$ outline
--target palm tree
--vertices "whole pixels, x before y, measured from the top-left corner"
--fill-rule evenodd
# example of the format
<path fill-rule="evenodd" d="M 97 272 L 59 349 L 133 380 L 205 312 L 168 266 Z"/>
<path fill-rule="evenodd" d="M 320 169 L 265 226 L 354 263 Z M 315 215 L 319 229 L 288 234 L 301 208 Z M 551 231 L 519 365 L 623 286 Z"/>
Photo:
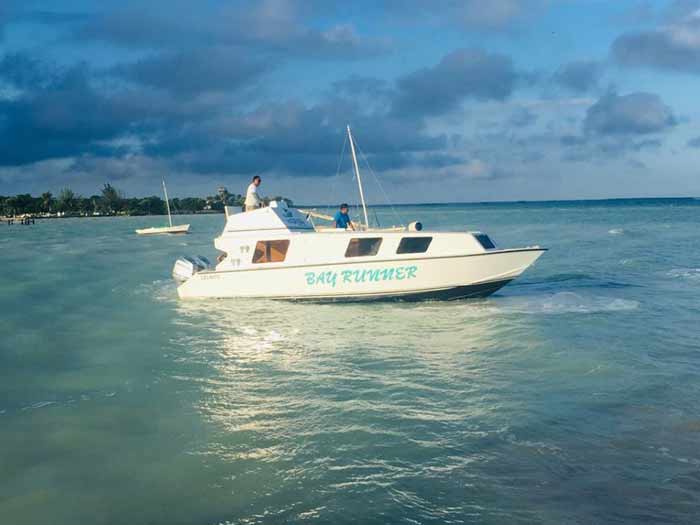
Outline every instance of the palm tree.
<path fill-rule="evenodd" d="M 53 197 L 51 192 L 46 192 L 41 194 L 41 205 L 43 212 L 50 213 L 52 208 L 55 201 Z"/>
<path fill-rule="evenodd" d="M 121 210 L 123 202 L 123 199 L 118 190 L 112 186 L 107 182 L 102 190 L 102 201 L 105 209 L 109 214 L 113 214 Z"/>
<path fill-rule="evenodd" d="M 58 199 L 58 206 L 59 210 L 65 213 L 74 211 L 75 203 L 75 195 L 73 191 L 68 188 L 61 189 Z"/>

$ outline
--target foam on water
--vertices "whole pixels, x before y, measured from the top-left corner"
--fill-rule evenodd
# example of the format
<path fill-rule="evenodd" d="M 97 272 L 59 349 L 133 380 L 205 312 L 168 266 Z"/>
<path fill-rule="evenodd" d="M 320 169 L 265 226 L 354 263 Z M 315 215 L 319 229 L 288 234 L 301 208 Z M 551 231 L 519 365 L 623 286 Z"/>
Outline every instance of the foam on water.
<path fill-rule="evenodd" d="M 641 304 L 637 301 L 605 296 L 585 296 L 571 292 L 559 292 L 554 294 L 536 295 L 525 297 L 510 297 L 500 300 L 494 308 L 496 312 L 526 314 L 565 314 L 574 313 L 585 314 L 626 311 L 638 309 Z"/>
<path fill-rule="evenodd" d="M 668 270 L 667 274 L 669 277 L 691 281 L 700 282 L 700 268 L 677 268 L 677 269 Z"/>

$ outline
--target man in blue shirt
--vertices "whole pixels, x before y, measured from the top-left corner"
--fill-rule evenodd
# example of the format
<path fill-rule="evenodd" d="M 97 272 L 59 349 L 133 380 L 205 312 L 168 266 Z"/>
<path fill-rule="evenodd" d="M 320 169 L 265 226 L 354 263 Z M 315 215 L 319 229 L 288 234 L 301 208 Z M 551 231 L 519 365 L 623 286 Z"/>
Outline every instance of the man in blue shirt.
<path fill-rule="evenodd" d="M 349 226 L 352 230 L 356 230 L 348 214 L 348 206 L 346 203 L 342 203 L 339 210 L 335 215 L 334 218 L 336 228 L 348 229 Z"/>

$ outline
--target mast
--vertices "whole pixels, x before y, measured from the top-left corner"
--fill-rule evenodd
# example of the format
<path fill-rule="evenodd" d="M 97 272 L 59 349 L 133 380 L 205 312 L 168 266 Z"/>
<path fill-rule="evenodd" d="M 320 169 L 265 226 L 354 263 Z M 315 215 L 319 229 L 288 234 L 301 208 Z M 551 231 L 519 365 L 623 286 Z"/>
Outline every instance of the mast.
<path fill-rule="evenodd" d="M 350 144 L 355 174 L 358 182 L 358 184 L 361 202 L 362 205 L 366 228 L 369 229 L 369 224 L 367 211 L 359 169 L 355 151 L 354 144 L 349 124 L 347 127 L 347 131 Z"/>
<path fill-rule="evenodd" d="M 168 215 L 169 225 L 171 227 L 173 226 L 172 221 L 170 208 L 166 185 L 165 184 L 164 178 L 163 177 L 162 182 L 165 197 L 166 207 Z"/>

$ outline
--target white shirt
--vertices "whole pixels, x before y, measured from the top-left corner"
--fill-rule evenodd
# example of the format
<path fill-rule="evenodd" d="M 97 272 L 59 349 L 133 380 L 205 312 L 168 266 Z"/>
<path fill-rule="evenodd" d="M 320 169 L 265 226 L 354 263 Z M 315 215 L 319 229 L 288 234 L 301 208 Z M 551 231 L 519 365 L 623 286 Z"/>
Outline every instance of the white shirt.
<path fill-rule="evenodd" d="M 260 207 L 261 201 L 257 194 L 257 187 L 253 182 L 248 186 L 246 195 L 245 204 L 246 208 L 249 207 Z"/>

